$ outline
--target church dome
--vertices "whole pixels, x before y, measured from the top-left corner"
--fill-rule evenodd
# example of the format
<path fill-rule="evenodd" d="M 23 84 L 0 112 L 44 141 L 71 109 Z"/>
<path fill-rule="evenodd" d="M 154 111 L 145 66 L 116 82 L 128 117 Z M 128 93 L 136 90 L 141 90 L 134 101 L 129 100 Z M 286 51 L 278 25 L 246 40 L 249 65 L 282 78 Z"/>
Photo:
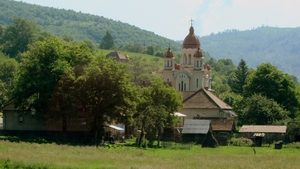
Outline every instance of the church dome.
<path fill-rule="evenodd" d="M 185 48 L 198 48 L 200 47 L 200 43 L 199 39 L 194 33 L 194 29 L 191 25 L 189 32 L 189 33 L 185 38 L 183 42 L 183 43 L 182 47 Z"/>
<path fill-rule="evenodd" d="M 201 49 L 198 47 L 198 50 L 195 52 L 194 57 L 198 58 L 202 58 L 203 57 L 203 53 Z"/>
<path fill-rule="evenodd" d="M 165 56 L 165 58 L 173 58 L 174 57 L 172 52 L 169 46 L 167 53 L 166 51 Z"/>

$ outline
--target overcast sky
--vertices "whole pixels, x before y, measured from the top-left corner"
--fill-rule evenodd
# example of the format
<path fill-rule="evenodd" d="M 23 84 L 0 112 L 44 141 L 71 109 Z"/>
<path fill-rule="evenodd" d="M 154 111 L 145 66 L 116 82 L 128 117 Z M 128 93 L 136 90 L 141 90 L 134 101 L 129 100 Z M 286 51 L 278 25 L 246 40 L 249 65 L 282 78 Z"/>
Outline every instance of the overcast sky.
<path fill-rule="evenodd" d="M 246 30 L 256 28 L 261 26 L 284 27 L 300 27 L 300 0 L 21 0 L 24 2 L 63 9 L 70 9 L 84 13 L 88 13 L 119 21 L 133 25 L 142 29 L 147 30 L 164 37 L 174 40 L 183 40 L 189 31 L 192 18 L 195 32 L 198 36 L 203 36 L 224 31 L 230 29 Z"/>

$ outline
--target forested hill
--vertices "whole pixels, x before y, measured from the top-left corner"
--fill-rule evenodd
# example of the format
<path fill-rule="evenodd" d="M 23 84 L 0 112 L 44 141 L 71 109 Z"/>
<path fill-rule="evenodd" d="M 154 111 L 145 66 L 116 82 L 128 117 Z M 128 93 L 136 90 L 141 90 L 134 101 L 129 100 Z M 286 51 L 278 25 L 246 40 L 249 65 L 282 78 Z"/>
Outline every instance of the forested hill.
<path fill-rule="evenodd" d="M 216 34 L 212 34 L 208 36 L 200 37 L 202 48 L 207 52 L 215 59 L 221 59 L 230 58 L 237 65 L 240 59 L 244 59 L 250 67 L 254 68 L 259 64 L 269 62 L 274 65 L 278 67 L 278 69 L 295 76 L 300 80 L 300 28 L 286 28 L 264 27 L 260 27 L 255 29 L 245 31 L 231 30 Z"/>
<path fill-rule="evenodd" d="M 59 9 L 30 4 L 22 2 L 9 0 L 0 0 L 0 25 L 7 25 L 11 23 L 13 19 L 19 17 L 27 19 L 34 22 L 37 25 L 43 30 L 59 36 L 66 35 L 71 35 L 76 40 L 83 40 L 88 39 L 98 43 L 108 30 L 114 39 L 115 44 L 118 46 L 132 45 L 136 44 L 144 46 L 158 46 L 162 48 L 167 48 L 170 44 L 175 51 L 179 51 L 181 46 L 178 42 L 167 39 L 152 32 L 140 29 L 138 27 L 103 17 L 104 16 L 99 16 L 77 12 L 71 10 Z"/>

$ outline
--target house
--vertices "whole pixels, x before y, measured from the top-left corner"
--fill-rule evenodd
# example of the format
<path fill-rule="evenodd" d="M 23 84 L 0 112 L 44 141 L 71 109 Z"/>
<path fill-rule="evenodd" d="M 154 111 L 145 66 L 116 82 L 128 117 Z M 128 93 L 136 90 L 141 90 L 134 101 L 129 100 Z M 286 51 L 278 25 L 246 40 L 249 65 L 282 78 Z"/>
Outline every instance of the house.
<path fill-rule="evenodd" d="M 15 134 L 23 136 L 26 136 L 31 134 L 43 136 L 57 137 L 63 136 L 67 136 L 70 138 L 82 139 L 83 140 L 89 138 L 95 134 L 91 130 L 91 123 L 93 122 L 92 115 L 86 112 L 80 112 L 75 115 L 63 118 L 64 117 L 54 117 L 47 115 L 45 119 L 40 119 L 38 120 L 35 116 L 36 111 L 32 110 L 21 110 L 15 109 L 13 105 L 8 105 L 3 108 L 3 130 L 8 133 Z M 107 137 L 111 134 L 118 136 L 119 132 L 125 130 L 113 123 L 108 125 L 105 129 Z"/>
<path fill-rule="evenodd" d="M 111 52 L 105 56 L 107 57 L 105 58 L 111 58 L 117 60 L 115 61 L 124 62 L 128 62 L 129 60 L 129 59 L 128 55 L 124 55 L 116 51 L 112 52 Z"/>
<path fill-rule="evenodd" d="M 248 138 L 254 138 L 252 137 L 256 135 L 260 135 L 263 137 L 262 141 L 266 143 L 271 143 L 274 141 L 280 141 L 280 140 L 284 141 L 286 137 L 286 132 L 287 126 L 283 125 L 243 125 L 241 129 L 239 131 L 241 137 Z"/>
<path fill-rule="evenodd" d="M 7 105 L 2 109 L 3 113 L 3 130 L 7 132 L 16 133 L 20 133 L 25 131 L 26 134 L 33 133 L 40 133 L 45 131 L 46 130 L 45 123 L 34 118 L 34 111 L 25 110 L 21 110 L 15 109 L 13 105 Z"/>

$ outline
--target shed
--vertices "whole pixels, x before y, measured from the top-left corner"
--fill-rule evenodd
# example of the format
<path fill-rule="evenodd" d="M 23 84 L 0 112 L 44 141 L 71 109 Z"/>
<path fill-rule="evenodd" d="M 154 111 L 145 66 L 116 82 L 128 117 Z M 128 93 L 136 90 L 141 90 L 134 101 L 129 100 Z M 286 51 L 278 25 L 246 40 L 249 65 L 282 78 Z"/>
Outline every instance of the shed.
<path fill-rule="evenodd" d="M 211 119 L 211 124 L 213 133 L 215 137 L 220 145 L 228 145 L 229 142 L 232 136 L 233 130 L 235 130 L 235 126 L 234 117 L 230 117 L 228 118 L 223 118 L 215 119 Z"/>
<path fill-rule="evenodd" d="M 184 123 L 183 129 L 182 132 L 182 141 L 185 142 L 191 142 L 202 143 L 202 142 L 205 137 L 205 136 L 208 132 L 210 125 L 210 120 L 206 120 L 190 119 L 186 119 Z"/>
<path fill-rule="evenodd" d="M 283 125 L 243 125 L 241 129 L 239 131 L 241 137 L 250 138 L 252 138 L 253 137 L 255 133 L 264 133 L 265 135 L 263 139 L 263 143 L 264 142 L 270 143 L 274 141 L 284 140 L 285 138 L 285 137 L 287 126 Z"/>

